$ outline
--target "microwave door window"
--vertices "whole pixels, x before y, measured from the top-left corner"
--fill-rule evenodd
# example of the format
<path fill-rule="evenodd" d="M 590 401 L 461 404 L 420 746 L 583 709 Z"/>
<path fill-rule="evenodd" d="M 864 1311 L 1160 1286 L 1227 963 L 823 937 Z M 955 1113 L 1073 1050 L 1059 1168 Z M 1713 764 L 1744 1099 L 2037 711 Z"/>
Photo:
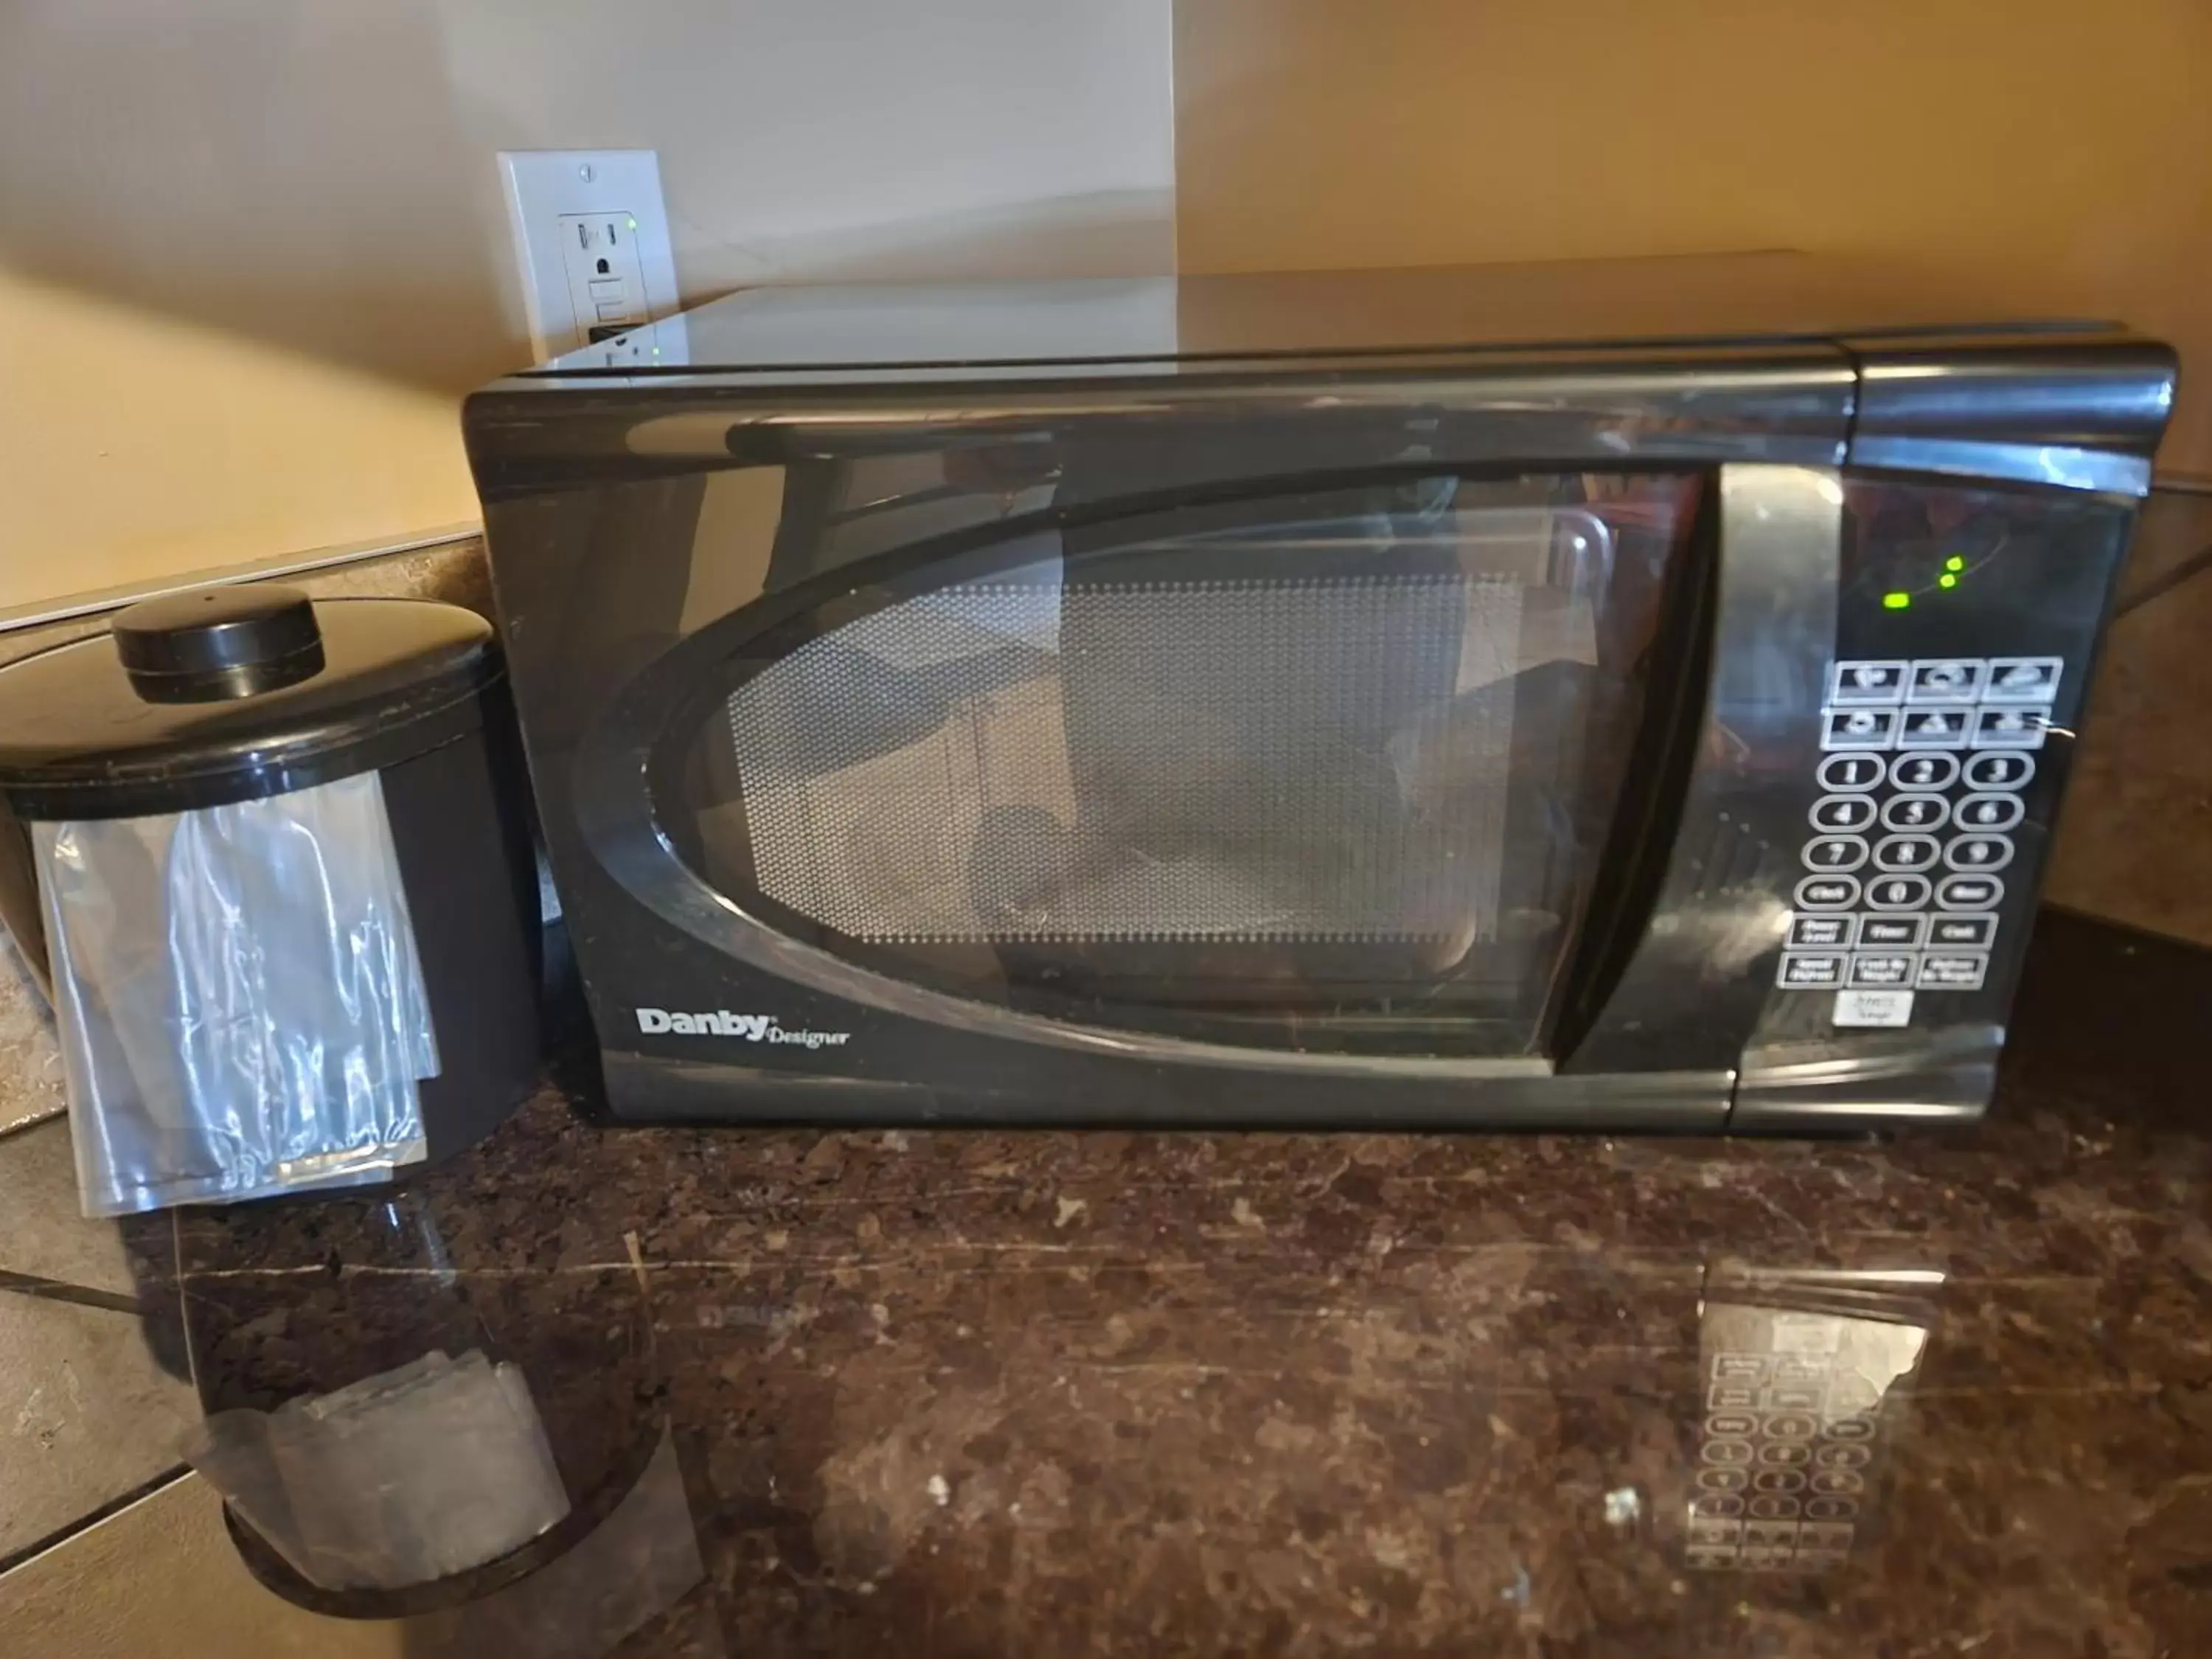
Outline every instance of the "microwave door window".
<path fill-rule="evenodd" d="M 1383 1052 L 1530 1053 L 1615 807 L 1661 589 L 1695 485 L 1676 477 L 1573 477 L 1480 482 L 1446 477 L 1215 506 L 1030 536 L 925 570 L 866 614 L 803 621 L 744 647 L 745 672 L 684 744 L 683 844 L 703 875 L 756 918 L 877 969 L 1057 1018 L 1273 1046 Z"/>

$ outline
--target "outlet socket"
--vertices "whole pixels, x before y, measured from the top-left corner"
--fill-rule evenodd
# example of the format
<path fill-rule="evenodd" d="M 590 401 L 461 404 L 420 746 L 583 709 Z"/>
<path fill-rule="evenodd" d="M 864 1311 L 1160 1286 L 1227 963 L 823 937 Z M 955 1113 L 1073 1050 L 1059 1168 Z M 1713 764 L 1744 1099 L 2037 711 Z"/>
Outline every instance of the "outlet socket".
<path fill-rule="evenodd" d="M 672 256 L 655 151 L 501 151 L 499 157 L 534 354 L 541 361 L 608 337 L 628 327 L 670 315 L 678 307 Z"/>

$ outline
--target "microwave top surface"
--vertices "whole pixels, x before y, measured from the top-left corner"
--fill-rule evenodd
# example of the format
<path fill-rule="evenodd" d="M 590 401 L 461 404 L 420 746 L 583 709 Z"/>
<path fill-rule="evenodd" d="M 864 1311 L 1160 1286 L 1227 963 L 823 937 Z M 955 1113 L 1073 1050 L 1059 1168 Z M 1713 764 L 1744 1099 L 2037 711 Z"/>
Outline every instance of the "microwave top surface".
<path fill-rule="evenodd" d="M 761 384 L 896 382 L 985 370 L 994 378 L 1059 380 L 1204 372 L 1212 366 L 1279 358 L 1401 356 L 1533 349 L 1729 348 L 2031 336 L 2075 342 L 2119 332 L 2111 322 L 2021 316 L 1898 280 L 1871 264 L 1785 252 L 1392 269 L 916 283 L 860 283 L 748 289 L 554 359 L 517 377 L 534 380 L 648 375 L 744 375 Z"/>

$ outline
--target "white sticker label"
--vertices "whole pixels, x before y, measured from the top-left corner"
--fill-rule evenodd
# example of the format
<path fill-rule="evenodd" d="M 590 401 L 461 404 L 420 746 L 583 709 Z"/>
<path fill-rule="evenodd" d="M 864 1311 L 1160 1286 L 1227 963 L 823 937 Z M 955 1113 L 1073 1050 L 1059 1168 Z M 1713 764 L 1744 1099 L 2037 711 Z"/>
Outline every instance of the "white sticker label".
<path fill-rule="evenodd" d="M 1915 994 L 1911 990 L 1882 990 L 1858 988 L 1844 990 L 1837 994 L 1832 1021 L 1838 1027 L 1903 1028 L 1909 1024 Z"/>

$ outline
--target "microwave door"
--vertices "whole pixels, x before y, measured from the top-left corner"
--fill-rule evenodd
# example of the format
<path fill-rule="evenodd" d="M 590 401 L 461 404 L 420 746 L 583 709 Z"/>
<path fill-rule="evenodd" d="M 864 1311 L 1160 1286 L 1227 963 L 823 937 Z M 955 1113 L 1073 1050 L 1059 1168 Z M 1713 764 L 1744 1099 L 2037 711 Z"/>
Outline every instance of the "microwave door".
<path fill-rule="evenodd" d="M 1651 710 L 1643 744 L 1644 770 L 1628 795 L 1607 856 L 1606 878 L 1573 966 L 1559 1039 L 1566 1073 L 1720 1072 L 1732 1076 L 1774 988 L 1774 971 L 1804 880 L 1828 874 L 1803 866 L 1821 756 L 1821 703 L 1835 637 L 1844 487 L 1832 469 L 1741 464 L 1718 468 L 1717 534 L 1704 577 L 1667 637 L 1699 657 L 1674 678 L 1687 706 Z"/>
<path fill-rule="evenodd" d="M 908 567 L 750 634 L 742 614 L 684 642 L 609 710 L 598 776 L 578 789 L 603 861 L 627 886 L 739 954 L 834 992 L 964 1030 L 1217 1066 L 1548 1079 L 1551 1009 L 1612 831 L 1648 699 L 1664 599 L 1679 580 L 1703 480 L 1688 472 L 1469 478 L 1446 472 L 1293 489 L 1027 533 Z M 637 837 L 637 789 L 647 778 L 654 837 Z"/>

